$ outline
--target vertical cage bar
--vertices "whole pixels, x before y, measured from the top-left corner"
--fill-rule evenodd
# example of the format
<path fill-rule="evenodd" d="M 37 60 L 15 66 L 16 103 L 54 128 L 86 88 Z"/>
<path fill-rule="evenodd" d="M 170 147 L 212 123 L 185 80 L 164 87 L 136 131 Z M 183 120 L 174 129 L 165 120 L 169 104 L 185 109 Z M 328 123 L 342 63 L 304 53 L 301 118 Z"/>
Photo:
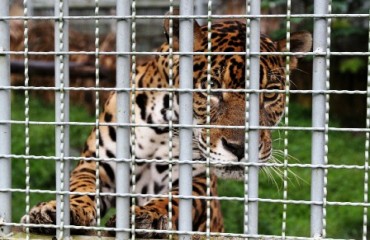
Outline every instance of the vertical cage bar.
<path fill-rule="evenodd" d="M 286 104 L 285 106 L 284 125 L 289 127 L 289 113 L 290 93 L 289 95 L 290 87 L 290 55 L 285 57 L 286 62 L 285 71 L 286 69 L 285 82 L 285 100 Z M 287 201 L 288 195 L 288 174 L 289 170 L 287 165 L 289 157 L 288 150 L 288 133 L 287 129 L 284 133 L 284 154 L 283 152 L 284 159 L 283 182 L 283 199 Z M 291 0 L 287 0 L 287 5 L 286 28 L 286 48 L 287 52 L 290 52 L 290 42 L 291 20 L 290 16 L 291 14 Z M 285 239 L 286 235 L 287 214 L 287 210 L 288 204 L 284 203 L 283 205 L 282 224 L 282 238 Z"/>
<path fill-rule="evenodd" d="M 29 0 L 26 2 L 26 6 L 23 6 L 27 8 L 27 15 L 24 16 L 31 16 L 35 15 L 33 13 L 33 0 Z"/>
<path fill-rule="evenodd" d="M 29 116 L 30 108 L 29 101 L 30 99 L 29 94 L 29 90 L 25 89 L 24 93 L 25 97 L 24 105 L 26 110 L 24 111 L 25 117 L 25 155 L 28 156 L 30 153 L 30 127 L 29 122 L 30 118 Z M 28 64 L 29 58 L 28 53 L 29 49 L 28 44 L 28 20 L 25 19 L 23 23 L 24 27 L 24 68 L 25 66 L 24 73 L 24 86 L 29 88 L 29 71 Z M 25 160 L 25 175 L 26 193 L 25 200 L 26 206 L 25 210 L 26 216 L 26 222 L 28 225 L 29 221 L 30 201 L 30 160 L 27 158 Z M 24 0 L 24 16 L 29 16 L 28 8 L 30 1 Z M 25 239 L 30 239 L 29 233 L 29 229 L 30 228 L 26 227 L 25 231 L 27 235 Z"/>
<path fill-rule="evenodd" d="M 130 124 L 130 92 L 126 91 L 117 91 L 117 123 L 121 125 L 117 127 L 117 145 L 116 156 L 120 159 L 130 159 L 130 128 L 121 124 Z M 131 49 L 131 21 L 126 18 L 122 18 L 117 21 L 117 29 L 116 44 L 118 52 L 129 52 Z M 128 55 L 119 54 L 117 57 L 117 63 L 116 78 L 117 79 L 116 86 L 118 88 L 130 88 L 130 56 Z M 116 194 L 126 194 L 130 192 L 130 164 L 127 162 L 118 162 L 116 170 Z M 116 197 L 116 212 L 120 214 L 116 214 L 116 227 L 120 229 L 128 229 L 130 225 L 130 217 L 129 213 L 130 205 L 130 197 Z M 117 16 L 121 17 L 126 17 L 131 16 L 131 0 L 125 0 L 123 1 L 117 1 Z M 116 231 L 116 239 L 129 239 L 129 232 L 123 231 Z"/>
<path fill-rule="evenodd" d="M 55 57 L 55 86 L 59 88 L 55 94 L 55 116 L 56 122 L 65 123 L 69 121 L 69 92 L 65 91 L 64 87 L 69 87 L 69 60 L 68 55 L 58 53 Z M 55 146 L 56 156 L 61 158 L 56 163 L 56 191 L 69 191 L 69 176 L 70 162 L 64 158 L 69 155 L 69 126 L 65 125 L 56 126 Z M 68 22 L 63 19 L 64 16 L 68 16 L 68 0 L 59 0 L 55 2 L 54 8 L 55 17 L 59 18 L 55 21 L 55 50 L 60 51 L 67 52 L 69 48 L 68 34 L 69 30 Z M 69 198 L 69 194 L 57 194 L 56 198 L 57 202 L 57 213 L 56 220 L 58 227 L 57 236 L 61 237 L 68 237 L 70 233 L 69 229 L 66 229 L 62 226 L 70 224 Z"/>
<path fill-rule="evenodd" d="M 211 122 L 211 98 L 212 76 L 211 69 L 212 65 L 212 61 L 211 55 L 207 55 L 207 93 L 206 116 L 207 114 L 206 123 L 209 126 Z M 207 187 L 206 194 L 207 198 L 211 196 L 211 172 L 210 165 L 211 155 L 210 157 L 211 149 L 211 143 L 210 128 L 208 128 L 206 134 L 207 132 L 206 141 L 206 187 Z M 208 0 L 207 9 L 207 52 L 212 53 L 212 0 Z M 207 200 L 206 203 L 207 210 L 206 211 L 206 240 L 210 239 L 211 209 L 211 200 Z"/>
<path fill-rule="evenodd" d="M 326 44 L 326 54 L 325 59 L 326 63 L 325 80 L 325 90 L 330 90 L 330 62 L 331 30 L 331 18 L 329 17 L 326 25 L 327 29 Z M 325 143 L 324 144 L 324 165 L 328 164 L 328 158 L 329 138 L 328 134 L 329 130 L 329 122 L 330 98 L 330 94 L 326 92 L 325 97 L 325 126 L 324 139 Z M 321 237 L 326 237 L 326 217 L 327 213 L 326 209 L 327 205 L 327 190 L 328 180 L 327 178 L 329 169 L 324 169 L 324 173 L 323 200 L 323 207 L 322 224 L 323 228 L 322 232 Z M 328 14 L 331 14 L 332 5 L 332 0 L 328 0 L 327 11 Z"/>
<path fill-rule="evenodd" d="M 246 68 L 247 85 L 246 87 L 250 90 L 258 90 L 260 78 L 259 55 L 250 56 L 250 52 L 260 52 L 260 18 L 251 18 L 247 24 L 247 34 L 246 38 L 247 60 Z M 249 200 L 258 198 L 258 178 L 259 168 L 256 166 L 249 166 L 246 173 L 245 186 L 245 195 L 246 201 L 244 225 L 244 232 L 247 234 L 258 234 L 258 201 L 251 201 Z M 247 129 L 247 140 L 248 145 L 246 149 L 246 161 L 250 163 L 258 163 L 259 157 L 259 129 Z M 253 128 L 259 127 L 259 93 L 250 93 L 246 103 L 247 105 L 246 111 L 248 111 L 246 121 L 249 121 L 245 124 Z M 247 14 L 254 15 L 260 15 L 260 0 L 253 1 L 247 2 Z"/>
<path fill-rule="evenodd" d="M 368 200 L 369 186 L 369 153 L 370 137 L 370 133 L 366 131 L 365 150 L 364 172 L 364 202 L 365 204 L 369 202 Z M 366 101 L 367 105 L 366 114 L 366 128 L 369 129 L 370 127 L 370 56 L 368 56 L 367 77 L 367 99 Z M 364 240 L 368 239 L 368 207 L 365 206 L 363 209 L 363 226 L 362 239 Z M 370 16 L 369 14 L 368 25 L 368 50 L 370 53 Z"/>
<path fill-rule="evenodd" d="M 207 1 L 203 0 L 196 0 L 195 3 L 195 15 L 205 15 L 207 12 Z M 201 25 L 205 24 L 206 20 L 204 19 L 198 19 L 197 22 Z"/>
<path fill-rule="evenodd" d="M 136 113 L 135 109 L 136 99 L 136 58 L 135 54 L 132 54 L 131 57 L 131 123 L 135 123 Z M 131 148 L 131 159 L 130 170 L 132 175 L 131 178 L 131 192 L 136 193 L 136 162 L 135 164 L 136 156 L 136 142 L 135 127 L 132 127 L 130 136 Z M 131 23 L 131 52 L 136 53 L 136 1 L 132 0 L 131 14 L 132 18 Z M 131 201 L 131 239 L 136 239 L 135 232 L 135 218 L 136 218 L 135 214 L 136 198 L 132 196 Z"/>
<path fill-rule="evenodd" d="M 312 204 L 311 209 L 311 237 L 321 237 L 324 231 L 323 224 L 323 208 L 325 177 L 325 173 L 324 169 L 317 168 L 312 169 L 311 190 L 311 200 L 314 202 L 318 202 L 322 204 Z M 328 23 L 328 20 L 324 18 L 316 17 L 314 21 L 313 51 L 317 53 L 325 53 L 327 49 Z M 312 128 L 324 128 L 326 123 L 326 99 L 325 94 L 314 93 L 312 97 Z M 316 55 L 313 60 L 313 90 L 326 90 L 326 75 L 327 65 L 326 56 L 320 56 Z M 312 132 L 312 164 L 316 165 L 318 164 L 322 165 L 325 164 L 325 132 L 317 130 Z M 327 14 L 329 1 L 327 0 L 314 0 L 314 14 Z"/>
<path fill-rule="evenodd" d="M 168 166 L 168 230 L 173 230 L 172 217 L 173 219 L 173 203 L 172 205 L 173 197 L 172 193 L 173 187 L 173 163 L 172 165 L 173 159 L 173 147 L 174 131 L 173 126 L 174 120 L 173 122 L 174 110 L 174 94 L 171 90 L 169 93 L 169 112 L 168 123 L 169 127 L 168 144 L 169 153 L 168 158 L 169 163 Z M 169 45 L 168 68 L 168 74 L 169 88 L 174 89 L 173 72 L 173 49 L 174 51 L 173 44 L 173 19 L 169 19 L 169 39 L 168 43 Z M 169 15 L 173 15 L 174 6 L 173 0 L 169 0 Z M 171 233 L 168 237 L 172 240 L 173 236 Z"/>
<path fill-rule="evenodd" d="M 179 133 L 180 141 L 180 154 L 179 159 L 180 163 L 179 170 L 179 191 L 181 196 L 191 196 L 192 194 L 192 183 L 192 168 L 191 164 L 180 164 L 184 161 L 188 161 L 192 159 L 192 147 L 191 149 L 193 139 L 192 130 L 191 128 L 181 128 Z M 188 16 L 193 15 L 193 0 L 184 0 L 180 2 L 180 16 L 184 18 L 180 18 L 180 34 L 179 38 L 180 44 L 179 48 L 180 52 L 193 52 L 193 20 L 185 17 Z M 191 92 L 180 92 L 179 97 L 179 124 L 190 125 L 193 123 L 193 97 Z M 193 55 L 180 55 L 180 89 L 193 89 Z M 179 206 L 179 230 L 184 231 L 192 231 L 192 199 L 180 199 Z M 182 239 L 190 239 L 190 236 L 183 236 Z"/>
<path fill-rule="evenodd" d="M 0 155 L 9 155 L 11 152 L 11 124 L 8 122 L 11 118 L 11 111 L 10 90 L 0 88 L 0 103 L 1 107 L 0 122 Z M 0 87 L 10 87 L 9 56 L 1 52 L 5 51 L 9 51 L 10 45 L 9 34 L 9 26 L 7 20 L 0 19 Z M 11 158 L 0 157 L 0 189 L 7 189 L 11 188 Z M 11 222 L 11 192 L 0 191 L 0 221 Z M 9 1 L 0 1 L 0 17 L 7 17 L 9 14 Z M 0 235 L 7 234 L 11 231 L 10 227 L 1 226 L 0 231 Z"/>
<path fill-rule="evenodd" d="M 95 188 L 95 193 L 96 215 L 96 225 L 100 227 L 101 221 L 101 209 L 100 186 L 100 162 L 96 160 L 95 171 L 95 177 L 96 175 L 95 183 L 96 187 Z M 99 55 L 100 57 L 100 40 L 99 42 L 100 32 L 99 19 L 96 19 L 95 22 L 95 87 L 99 88 L 100 84 L 99 70 L 100 66 Z M 100 135 L 100 131 L 99 124 L 100 126 L 99 115 L 99 107 L 100 105 L 99 92 L 97 89 L 95 92 L 95 141 L 96 157 L 100 159 L 100 147 L 99 143 Z M 97 16 L 99 15 L 100 7 L 99 0 L 95 0 L 95 6 L 94 15 Z M 100 238 L 101 232 L 98 230 L 97 234 Z"/>

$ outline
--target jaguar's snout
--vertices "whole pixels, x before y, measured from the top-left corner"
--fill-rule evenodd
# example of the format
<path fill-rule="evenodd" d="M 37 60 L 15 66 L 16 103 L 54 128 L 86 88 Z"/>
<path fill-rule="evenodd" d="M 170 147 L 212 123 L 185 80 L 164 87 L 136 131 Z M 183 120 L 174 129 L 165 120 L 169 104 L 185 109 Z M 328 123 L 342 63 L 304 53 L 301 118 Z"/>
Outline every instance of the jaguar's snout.
<path fill-rule="evenodd" d="M 235 155 L 238 159 L 238 161 L 242 160 L 244 157 L 245 153 L 244 142 L 239 143 L 235 143 L 227 141 L 223 136 L 221 139 L 221 140 L 223 147 L 228 151 Z"/>

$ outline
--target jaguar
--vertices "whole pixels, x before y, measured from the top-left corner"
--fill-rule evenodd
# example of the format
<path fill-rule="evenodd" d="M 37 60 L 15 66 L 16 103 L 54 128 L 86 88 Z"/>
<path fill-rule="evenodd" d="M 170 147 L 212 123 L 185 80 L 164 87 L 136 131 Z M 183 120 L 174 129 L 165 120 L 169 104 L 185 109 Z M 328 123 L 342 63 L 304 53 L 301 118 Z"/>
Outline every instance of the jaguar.
<path fill-rule="evenodd" d="M 201 26 L 194 20 L 193 89 L 193 112 L 194 124 L 200 126 L 193 130 L 193 159 L 198 164 L 192 165 L 192 196 L 207 196 L 207 185 L 205 159 L 209 156 L 213 164 L 210 173 L 210 196 L 217 196 L 217 178 L 244 178 L 244 167 L 234 164 L 244 161 L 245 130 L 235 126 L 245 126 L 246 94 L 241 91 L 227 91 L 227 89 L 246 89 L 246 56 L 239 54 L 229 54 L 233 52 L 246 52 L 246 24 L 241 21 L 230 21 L 214 22 L 211 27 L 211 52 L 229 53 L 210 56 L 211 67 L 207 70 L 208 33 L 207 26 Z M 169 194 L 169 127 L 160 127 L 169 123 L 171 118 L 174 124 L 179 122 L 179 93 L 173 90 L 173 96 L 167 91 L 144 90 L 147 88 L 167 89 L 171 87 L 178 89 L 180 80 L 179 69 L 180 55 L 157 54 L 152 59 L 135 68 L 135 84 L 138 89 L 130 94 L 133 98 L 136 125 L 134 133 L 136 143 L 131 150 L 137 160 L 135 167 L 136 182 L 135 193 L 141 194 L 136 199 L 136 204 L 134 208 L 136 229 L 169 229 L 169 197 L 148 197 L 154 194 Z M 86 159 L 80 161 L 70 174 L 70 220 L 72 225 L 85 226 L 94 226 L 97 222 L 97 198 L 91 195 L 72 194 L 73 192 L 96 193 L 96 161 Z M 99 118 L 99 123 L 110 123 L 99 126 L 98 150 L 96 140 L 97 136 L 95 127 L 88 137 L 81 157 L 90 158 L 115 159 L 116 153 L 117 127 L 113 125 L 117 120 L 117 93 L 112 91 Z M 281 54 L 261 54 L 260 59 L 260 89 L 285 90 L 286 58 Z M 280 91 L 267 91 L 259 94 L 259 125 L 264 126 L 274 126 L 279 123 L 285 109 L 285 95 Z M 56 224 L 56 200 L 40 203 L 32 208 L 29 213 L 22 218 L 20 222 L 36 224 Z M 101 160 L 99 166 L 100 192 L 115 192 L 116 184 L 116 162 Z M 192 203 L 192 230 L 197 231 L 206 231 L 207 223 L 206 198 L 193 198 Z M 179 166 L 173 162 L 172 173 L 172 229 L 176 230 L 179 226 L 179 184 Z M 290 52 L 309 52 L 312 44 L 311 34 L 307 32 L 297 32 L 290 35 Z M 259 162 L 268 162 L 272 155 L 272 141 L 271 132 L 268 128 L 259 130 Z M 219 200 L 214 199 L 210 201 L 210 232 L 224 232 L 224 224 Z M 260 35 L 260 52 L 286 52 L 287 40 L 273 41 L 268 36 Z M 111 208 L 115 206 L 115 197 L 105 195 L 99 197 L 101 217 Z M 173 18 L 172 50 L 176 53 L 179 49 L 179 19 Z M 179 159 L 179 129 L 173 128 L 172 153 L 174 159 Z M 164 26 L 167 41 L 157 50 L 167 54 L 170 50 L 169 41 L 170 19 L 165 19 Z M 137 232 L 137 237 L 150 238 L 164 238 L 166 234 L 151 231 Z M 55 228 L 39 226 L 29 228 L 32 233 L 55 234 Z M 299 54 L 292 54 L 289 62 L 290 70 L 296 70 Z M 226 91 L 212 91 L 208 99 L 206 89 L 210 83 L 213 90 L 223 89 Z M 106 226 L 115 227 L 116 217 L 112 216 Z M 203 124 L 226 126 L 230 127 L 205 128 Z M 172 76 L 173 86 L 170 85 L 170 65 L 173 69 Z M 207 103 L 210 107 L 207 121 Z M 211 74 L 211 80 L 207 79 L 207 72 Z M 138 161 L 145 160 L 164 160 L 162 161 Z M 207 145 L 207 135 L 211 141 Z"/>

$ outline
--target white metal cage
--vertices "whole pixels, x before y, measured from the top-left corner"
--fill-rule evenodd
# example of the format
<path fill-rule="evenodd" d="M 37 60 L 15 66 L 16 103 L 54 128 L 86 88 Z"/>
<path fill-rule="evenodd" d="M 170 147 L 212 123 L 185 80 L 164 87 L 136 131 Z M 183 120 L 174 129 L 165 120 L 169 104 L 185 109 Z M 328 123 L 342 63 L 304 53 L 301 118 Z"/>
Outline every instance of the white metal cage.
<path fill-rule="evenodd" d="M 8 10 L 12 1 L 0 1 L 0 209 L 0 237 L 9 237 L 17 232 L 16 227 L 24 228 L 27 238 L 32 238 L 29 229 L 40 225 L 20 222 L 12 217 L 12 210 L 18 207 L 12 198 L 14 194 L 21 193 L 25 204 L 24 214 L 28 213 L 32 205 L 30 201 L 36 194 L 48 194 L 56 197 L 57 205 L 56 224 L 44 226 L 57 229 L 57 239 L 69 238 L 71 229 L 95 229 L 100 237 L 102 231 L 114 231 L 118 239 L 135 238 L 135 234 L 147 231 L 168 233 L 170 237 L 180 235 L 182 239 L 190 239 L 194 234 L 208 239 L 214 237 L 235 237 L 257 239 L 334 239 L 359 237 L 369 240 L 368 207 L 368 189 L 370 106 L 370 17 L 368 13 L 332 13 L 332 0 L 315 0 L 312 13 L 292 13 L 292 0 L 283 1 L 285 13 L 275 13 L 261 12 L 261 0 L 248 0 L 240 4 L 246 8 L 243 14 L 232 14 L 219 13 L 225 1 L 213 0 L 151 1 L 129 0 L 115 1 L 101 0 L 89 1 L 57 0 L 53 2 L 37 0 L 23 0 L 23 16 L 11 16 Z M 212 160 L 209 156 L 201 163 L 207 166 L 207 196 L 192 196 L 192 165 L 201 162 L 192 159 L 193 129 L 231 126 L 211 126 L 209 116 L 204 126 L 195 125 L 193 119 L 193 84 L 193 56 L 201 53 L 193 52 L 193 21 L 197 20 L 208 26 L 208 50 L 212 50 L 211 39 L 211 26 L 214 21 L 221 21 L 226 19 L 238 19 L 246 22 L 246 52 L 218 53 L 204 53 L 207 57 L 207 110 L 210 114 L 211 74 L 211 56 L 219 54 L 238 54 L 246 57 L 246 88 L 238 91 L 246 94 L 245 125 L 230 127 L 245 129 L 245 162 L 236 163 L 245 167 L 243 196 L 211 196 L 209 191 Z M 137 162 L 153 163 L 162 161 L 157 159 L 140 159 L 135 156 L 136 137 L 133 130 L 143 126 L 135 122 L 135 91 L 167 91 L 169 95 L 169 108 L 172 112 L 174 96 L 178 93 L 180 114 L 178 123 L 169 118 L 168 123 L 149 126 L 169 127 L 169 159 L 164 160 L 169 164 L 169 194 L 156 196 L 169 198 L 169 226 L 167 230 L 135 229 L 135 211 L 130 211 L 136 203 L 136 196 L 157 197 L 143 193 L 134 193 L 136 177 L 134 173 Z M 99 165 L 105 161 L 116 161 L 116 193 L 101 192 L 99 187 L 93 193 L 80 193 L 81 195 L 114 196 L 116 200 L 116 228 L 106 228 L 101 223 L 99 196 L 96 201 L 97 213 L 96 226 L 75 226 L 70 224 L 69 187 L 71 164 L 82 159 L 96 161 L 96 187 L 100 186 Z M 180 21 L 179 51 L 170 48 L 168 53 L 169 59 L 170 82 L 168 88 L 144 88 L 135 84 L 137 57 L 164 54 L 141 49 L 137 41 L 140 20 L 154 21 L 170 19 L 169 45 L 173 44 L 172 25 L 175 18 Z M 285 90 L 260 90 L 260 59 L 261 55 L 282 55 L 287 59 L 286 69 L 289 73 L 289 61 L 292 56 L 302 55 L 312 59 L 312 74 L 312 89 L 291 89 L 289 74 L 286 77 Z M 351 57 L 352 55 L 367 59 L 366 89 L 334 89 L 330 88 L 331 70 L 331 60 L 336 57 Z M 360 95 L 366 98 L 366 125 L 353 127 L 330 126 L 329 117 L 329 98 L 329 96 Z M 361 51 L 332 51 L 332 19 L 362 19 L 368 25 L 361 28 L 368 34 L 368 49 Z M 214 233 L 210 231 L 210 204 L 211 199 L 218 199 L 226 206 L 233 201 L 244 206 L 243 218 L 236 220 L 243 225 L 243 232 Z M 259 95 L 266 92 L 277 92 L 285 94 L 286 107 L 281 126 L 266 127 L 259 124 Z M 260 52 L 260 38 L 261 22 L 267 19 L 279 19 L 285 22 L 286 52 Z M 28 44 L 29 21 L 51 20 L 55 23 L 54 52 L 30 51 Z M 70 150 L 70 140 L 76 137 L 69 133 L 72 126 L 95 127 L 97 155 L 91 158 L 77 157 Z M 30 91 L 55 91 L 55 119 L 51 121 L 30 119 Z M 259 162 L 259 132 L 262 128 L 279 131 L 283 142 L 280 162 Z M 32 66 L 30 56 L 54 56 L 55 86 L 31 86 L 29 76 Z M 291 26 L 295 19 L 307 19 L 313 21 L 313 50 L 307 53 L 290 51 Z M 72 55 L 83 55 L 94 58 L 92 75 L 94 79 L 94 86 L 70 86 L 69 78 L 73 64 L 68 61 Z M 68 97 L 72 91 L 93 92 L 94 122 L 71 120 L 70 105 L 75 105 Z M 49 156 L 30 152 L 32 126 L 53 126 L 55 130 L 55 153 Z M 55 162 L 55 190 L 32 188 L 30 182 L 34 178 L 29 167 L 32 161 L 42 164 L 42 160 Z M 291 125 L 290 95 L 312 95 L 312 120 L 309 126 Z M 342 146 L 330 146 L 330 133 L 339 133 L 332 138 L 356 138 L 356 143 L 362 141 L 361 159 L 347 159 L 344 164 L 330 159 L 330 151 L 343 151 Z M 82 25 L 89 20 L 93 30 L 93 49 L 70 50 L 69 24 Z M 106 159 L 99 157 L 99 126 L 115 126 L 117 135 L 115 158 Z M 100 106 L 99 95 L 110 91 L 117 91 L 117 123 L 103 123 L 99 120 Z M 346 223 L 346 215 L 335 216 L 337 208 L 361 208 L 361 214 L 356 217 L 357 224 L 347 223 L 349 235 L 339 236 L 331 229 L 328 214 Z M 301 159 L 299 163 L 291 161 L 289 146 L 293 144 L 289 139 L 300 131 L 310 134 L 310 159 Z M 329 197 L 342 183 L 333 180 L 333 188 L 327 188 L 337 171 L 348 171 L 344 181 L 351 181 L 351 176 L 359 174 L 363 180 L 355 185 L 363 194 L 350 197 L 353 187 L 347 189 L 349 195 Z M 204 233 L 192 230 L 192 200 L 198 198 L 207 199 L 207 229 Z M 280 168 L 282 192 L 277 187 L 272 188 L 274 198 L 261 193 L 261 168 Z M 299 179 L 301 170 L 310 171 L 311 179 L 304 183 L 310 190 L 307 198 L 291 198 L 289 174 L 296 170 Z M 101 87 L 101 56 L 116 56 L 116 87 Z M 112 51 L 100 51 L 101 36 L 103 21 L 112 21 L 116 32 L 116 49 Z M 10 80 L 10 56 L 23 56 L 24 82 L 22 86 L 13 86 Z M 22 21 L 24 27 L 23 40 L 24 50 L 11 50 L 9 24 L 13 21 Z M 24 119 L 15 119 L 11 114 L 12 92 L 24 92 Z M 12 152 L 11 127 L 24 126 L 24 145 L 23 154 Z M 15 161 L 24 161 L 24 188 L 13 187 L 11 176 L 15 174 L 11 164 Z M 175 56 L 180 58 L 180 89 L 174 89 L 172 66 Z M 179 230 L 172 229 L 172 198 L 179 198 Z M 172 166 L 179 163 L 179 196 L 172 195 Z M 179 129 L 180 152 L 179 158 L 175 159 L 172 154 L 174 128 Z M 266 214 L 261 217 L 261 208 L 269 205 L 280 209 L 280 216 Z M 295 219 L 308 217 L 302 222 L 307 225 L 304 232 L 296 232 Z M 93 13 L 87 15 L 69 14 L 72 8 L 83 9 L 89 8 Z M 149 9 L 154 6 L 164 11 L 160 14 L 138 13 L 142 8 Z M 266 231 L 260 226 L 272 222 L 280 226 L 279 231 Z M 54 7 L 54 15 L 34 15 L 37 9 L 49 9 Z M 114 8 L 113 15 L 101 14 L 101 8 Z M 347 132 L 361 134 L 362 138 L 358 139 L 353 135 L 339 135 Z M 179 6 L 180 16 L 172 16 L 175 6 Z M 12 103 L 12 110 L 20 107 Z M 207 143 L 210 152 L 210 140 L 208 136 Z M 159 25 L 147 28 L 163 28 Z"/>

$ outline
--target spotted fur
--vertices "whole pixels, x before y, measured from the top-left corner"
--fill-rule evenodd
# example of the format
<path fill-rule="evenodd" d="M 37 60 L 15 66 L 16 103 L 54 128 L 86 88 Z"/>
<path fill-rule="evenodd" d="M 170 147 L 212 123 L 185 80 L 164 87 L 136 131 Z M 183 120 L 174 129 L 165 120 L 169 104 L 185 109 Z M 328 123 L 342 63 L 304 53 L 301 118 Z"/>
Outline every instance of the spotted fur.
<path fill-rule="evenodd" d="M 217 196 L 217 177 L 230 178 L 241 178 L 244 173 L 242 167 L 226 165 L 231 162 L 238 162 L 244 160 L 244 145 L 245 133 L 243 129 L 233 128 L 211 128 L 210 133 L 210 154 L 214 167 L 211 174 L 211 196 Z M 220 55 L 211 56 L 212 89 L 245 89 L 245 56 L 239 55 Z M 211 96 L 210 125 L 245 126 L 245 93 L 215 92 Z M 135 123 L 140 125 L 151 124 L 168 124 L 170 115 L 168 91 L 135 91 Z M 137 159 L 155 159 L 164 160 L 168 159 L 168 146 L 169 128 L 155 126 L 135 127 L 136 146 L 132 151 Z M 139 197 L 135 209 L 135 221 L 136 229 L 168 229 L 168 198 L 159 198 Z M 136 192 L 144 194 L 167 194 L 169 177 L 168 170 L 168 163 L 146 163 L 138 161 L 136 165 Z M 228 21 L 212 25 L 212 52 L 246 52 L 245 24 L 237 21 Z M 169 58 L 166 54 L 157 56 L 136 69 L 136 88 L 169 88 Z M 260 56 L 260 89 L 283 89 L 285 82 L 285 62 L 281 55 Z M 95 128 L 87 139 L 82 157 L 114 158 L 116 151 L 116 128 L 112 126 L 100 126 L 99 149 L 97 154 Z M 71 195 L 70 199 L 71 215 L 71 223 L 75 225 L 92 226 L 96 224 L 96 199 L 92 196 Z M 283 93 L 260 93 L 260 126 L 273 126 L 278 123 L 284 111 L 285 102 Z M 95 172 L 96 162 L 83 159 L 71 173 L 70 191 L 96 193 Z M 29 213 L 31 223 L 55 224 L 55 201 L 38 204 Z M 115 192 L 116 166 L 114 161 L 100 161 L 100 192 Z M 207 60 L 204 54 L 194 55 L 193 81 L 195 90 L 206 88 L 207 70 Z M 192 213 L 193 231 L 206 231 L 206 201 L 202 199 L 194 199 Z M 194 196 L 206 196 L 207 189 L 204 164 L 193 165 L 193 180 L 192 184 Z M 193 160 L 204 160 L 206 156 L 206 129 L 198 128 L 194 130 L 193 153 Z M 195 92 L 193 99 L 193 110 L 195 122 L 200 125 L 206 123 L 206 96 L 204 92 Z M 116 123 L 117 94 L 112 92 L 98 120 L 103 123 Z M 311 48 L 311 35 L 307 33 L 291 34 L 291 51 L 305 52 Z M 260 130 L 259 161 L 268 161 L 271 155 L 271 130 Z M 194 52 L 207 52 L 207 28 L 194 23 Z M 214 232 L 224 231 L 219 201 L 212 199 L 210 229 Z M 275 42 L 262 35 L 261 40 L 261 52 L 274 52 L 285 51 L 285 41 Z M 172 201 L 172 216 L 173 229 L 178 229 L 178 213 L 179 199 L 175 197 Z M 112 197 L 101 197 L 100 211 L 102 215 L 116 203 Z M 173 80 L 175 89 L 179 86 L 179 56 L 174 56 Z M 178 195 L 178 165 L 174 164 L 172 173 L 173 179 L 172 196 Z M 179 117 L 178 93 L 173 98 L 173 111 L 172 120 L 177 124 Z M 173 158 L 177 159 L 179 155 L 179 146 L 178 129 L 174 129 Z M 179 43 L 178 38 L 178 21 L 174 20 L 174 51 L 178 50 Z M 31 228 L 31 232 L 54 233 L 52 228 Z M 165 234 L 145 233 L 138 233 L 138 237 L 165 237 Z M 169 47 L 166 42 L 159 48 L 159 52 L 169 52 Z M 295 69 L 297 62 L 296 57 L 291 57 L 290 69 Z M 107 226 L 115 226 L 116 217 L 112 217 Z M 165 29 L 168 34 L 169 22 L 165 21 Z"/>

